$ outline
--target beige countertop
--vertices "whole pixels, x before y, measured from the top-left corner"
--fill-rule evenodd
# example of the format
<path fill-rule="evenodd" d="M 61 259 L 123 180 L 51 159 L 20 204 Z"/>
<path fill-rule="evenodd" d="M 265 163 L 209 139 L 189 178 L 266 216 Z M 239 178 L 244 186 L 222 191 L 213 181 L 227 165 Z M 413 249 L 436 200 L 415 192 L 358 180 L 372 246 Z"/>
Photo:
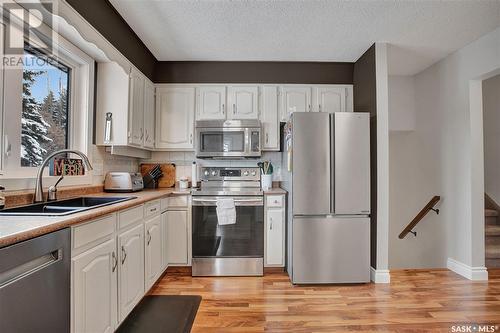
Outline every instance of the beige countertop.
<path fill-rule="evenodd" d="M 287 191 L 281 188 L 277 187 L 274 187 L 268 190 L 264 191 L 264 195 L 272 195 L 274 194 L 279 195 L 277 194 L 282 195 L 287 193 Z"/>
<path fill-rule="evenodd" d="M 137 197 L 130 200 L 93 209 L 82 212 L 64 216 L 0 216 L 0 248 L 14 243 L 32 238 L 97 218 L 98 217 L 141 204 L 145 202 L 163 197 L 174 195 L 186 195 L 190 194 L 190 190 L 181 190 L 173 188 L 166 189 L 146 190 L 133 193 L 105 193 L 103 192 L 84 196 L 102 196 Z"/>

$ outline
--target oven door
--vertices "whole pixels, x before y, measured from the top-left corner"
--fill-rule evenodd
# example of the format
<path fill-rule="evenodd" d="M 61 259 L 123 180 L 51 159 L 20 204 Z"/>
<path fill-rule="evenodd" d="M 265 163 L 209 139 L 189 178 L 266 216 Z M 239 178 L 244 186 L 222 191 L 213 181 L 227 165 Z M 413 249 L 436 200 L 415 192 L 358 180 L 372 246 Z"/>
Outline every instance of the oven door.
<path fill-rule="evenodd" d="M 238 157 L 258 157 L 261 155 L 260 144 L 260 128 L 222 128 L 196 128 L 196 153 L 197 157 L 202 158 L 227 157 L 231 158 Z"/>
<path fill-rule="evenodd" d="M 218 225 L 216 210 L 217 197 L 212 196 L 208 197 L 192 197 L 192 252 L 193 258 L 263 258 L 264 250 L 264 208 L 262 196 L 233 197 L 236 208 L 236 223 L 231 225 Z"/>

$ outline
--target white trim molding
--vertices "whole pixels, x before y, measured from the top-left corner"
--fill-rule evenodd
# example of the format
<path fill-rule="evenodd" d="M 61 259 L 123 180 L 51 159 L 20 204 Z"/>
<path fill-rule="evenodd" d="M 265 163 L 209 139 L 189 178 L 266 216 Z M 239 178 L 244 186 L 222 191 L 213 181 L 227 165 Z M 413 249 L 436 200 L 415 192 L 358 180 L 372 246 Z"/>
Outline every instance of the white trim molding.
<path fill-rule="evenodd" d="M 448 257 L 447 262 L 447 268 L 452 271 L 470 280 L 479 281 L 484 281 L 488 280 L 488 275 L 487 268 L 483 266 L 476 267 L 472 267 L 456 260 Z"/>
<path fill-rule="evenodd" d="M 383 269 L 378 270 L 372 267 L 370 267 L 370 278 L 374 283 L 381 284 L 386 284 L 390 283 L 390 271 L 388 270 L 381 270 Z"/>

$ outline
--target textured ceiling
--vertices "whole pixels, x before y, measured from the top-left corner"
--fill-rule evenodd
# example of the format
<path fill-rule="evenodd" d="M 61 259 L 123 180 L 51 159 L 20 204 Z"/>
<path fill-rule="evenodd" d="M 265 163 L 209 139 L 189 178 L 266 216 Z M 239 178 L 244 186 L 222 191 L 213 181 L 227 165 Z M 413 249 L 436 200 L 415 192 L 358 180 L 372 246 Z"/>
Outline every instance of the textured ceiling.
<path fill-rule="evenodd" d="M 239 1 L 221 0 L 217 1 L 141 0 L 109 0 L 159 61 L 196 61 L 341 61 L 354 62 L 375 41 L 390 43 L 389 56 L 389 70 L 391 74 L 405 75 L 417 73 L 452 52 L 500 26 L 500 0 L 408 1 L 304 1 Z"/>

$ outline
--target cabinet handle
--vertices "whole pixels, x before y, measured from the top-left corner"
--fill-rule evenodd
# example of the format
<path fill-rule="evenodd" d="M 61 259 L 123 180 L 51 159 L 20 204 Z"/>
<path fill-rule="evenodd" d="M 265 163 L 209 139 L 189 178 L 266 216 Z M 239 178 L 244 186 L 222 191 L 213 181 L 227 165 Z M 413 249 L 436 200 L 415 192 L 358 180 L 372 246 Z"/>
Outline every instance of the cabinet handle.
<path fill-rule="evenodd" d="M 270 143 L 269 142 L 269 136 L 267 132 L 265 135 L 266 140 L 265 138 L 266 144 Z"/>
<path fill-rule="evenodd" d="M 225 112 L 225 104 L 222 104 L 222 113 L 224 116 Z"/>
<path fill-rule="evenodd" d="M 115 272 L 116 269 L 118 264 L 118 260 L 116 255 L 114 251 L 112 253 L 113 264 L 112 268 L 112 272 Z"/>
<path fill-rule="evenodd" d="M 193 142 L 193 135 L 191 132 L 190 137 L 190 144 L 194 143 Z"/>
<path fill-rule="evenodd" d="M 140 130 L 141 134 L 140 135 L 140 139 L 142 140 L 144 136 L 144 131 L 142 127 Z"/>
<path fill-rule="evenodd" d="M 126 251 L 123 245 L 122 244 L 121 249 L 123 258 L 122 259 L 121 264 L 123 265 L 126 259 L 127 255 Z"/>
<path fill-rule="evenodd" d="M 236 114 L 236 106 L 233 102 L 233 114 Z"/>
<path fill-rule="evenodd" d="M 309 103 L 308 108 L 309 112 L 311 112 L 311 105 Z"/>
<path fill-rule="evenodd" d="M 319 109 L 319 112 L 322 112 L 321 104 L 318 105 Z"/>
<path fill-rule="evenodd" d="M 152 237 L 149 230 L 147 231 L 148 239 L 147 244 L 149 247 Z"/>
<path fill-rule="evenodd" d="M 273 225 L 272 218 L 270 218 L 270 230 L 274 229 L 273 228 Z"/>

